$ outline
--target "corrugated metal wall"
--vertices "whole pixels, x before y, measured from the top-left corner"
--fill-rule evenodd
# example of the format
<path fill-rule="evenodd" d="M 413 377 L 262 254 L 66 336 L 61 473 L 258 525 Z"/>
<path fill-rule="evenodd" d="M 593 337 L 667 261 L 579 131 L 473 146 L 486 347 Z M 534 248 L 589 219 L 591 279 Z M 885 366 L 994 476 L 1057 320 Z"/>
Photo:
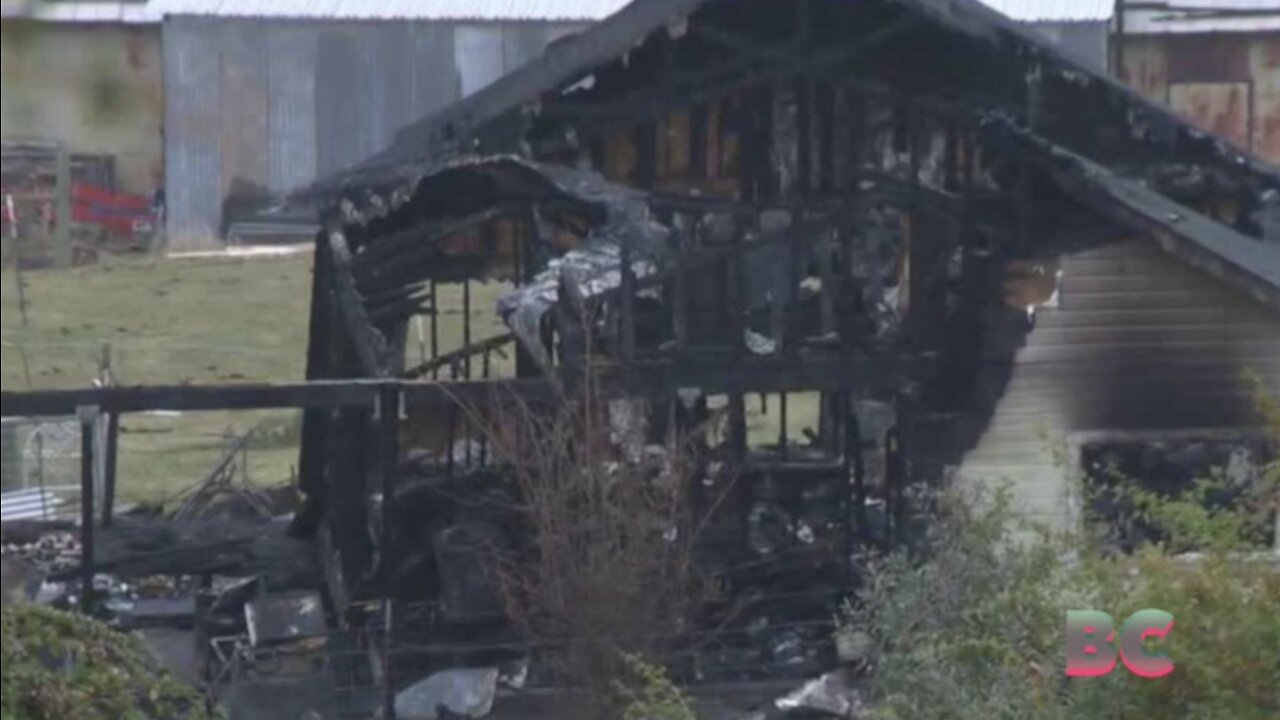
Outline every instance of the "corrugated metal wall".
<path fill-rule="evenodd" d="M 1192 120 L 1213 131 L 1229 136 L 1258 155 L 1280 164 L 1280 33 L 1226 33 L 1219 34 L 1131 36 L 1123 39 L 1124 78 L 1142 94 L 1155 102 L 1169 104 Z"/>
<path fill-rule="evenodd" d="M 1042 310 L 1025 346 L 1018 351 L 1006 391 L 1001 370 L 993 368 L 981 393 L 995 402 L 996 414 L 975 450 L 967 456 L 960 471 L 961 480 L 1012 483 L 1015 499 L 1031 518 L 1060 527 L 1075 520 L 1066 467 L 1059 456 L 1071 432 L 1200 429 L 1243 427 L 1257 422 L 1255 399 L 1246 375 L 1256 373 L 1280 388 L 1280 321 L 1273 312 L 1164 254 L 1147 242 L 1084 252 L 1063 260 L 1059 309 Z M 1004 356 L 1000 348 L 988 347 L 988 358 Z"/>
<path fill-rule="evenodd" d="M 170 243 L 184 249 L 216 242 L 228 195 L 289 192 L 317 178 L 358 162 L 389 145 L 398 129 L 482 87 L 538 55 L 549 42 L 581 26 L 572 24 L 538 22 L 467 24 L 432 22 L 310 22 L 176 17 L 168 20 L 164 28 L 166 108 L 166 182 L 168 189 Z"/>

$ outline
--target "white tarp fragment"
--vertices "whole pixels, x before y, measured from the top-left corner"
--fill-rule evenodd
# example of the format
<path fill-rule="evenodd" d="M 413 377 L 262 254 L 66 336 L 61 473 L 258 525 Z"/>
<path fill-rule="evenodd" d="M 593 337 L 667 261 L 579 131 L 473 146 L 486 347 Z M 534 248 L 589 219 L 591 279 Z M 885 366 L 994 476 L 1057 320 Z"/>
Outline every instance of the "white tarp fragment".
<path fill-rule="evenodd" d="M 843 672 L 833 672 L 812 681 L 793 693 L 777 700 L 774 705 L 781 711 L 814 711 L 842 717 L 852 717 L 861 710 L 863 704 L 858 690 L 854 689 Z"/>
<path fill-rule="evenodd" d="M 441 707 L 454 715 L 469 718 L 483 718 L 491 713 L 496 693 L 499 671 L 495 668 L 457 669 L 437 673 L 400 693 L 396 698 L 395 705 L 397 717 L 401 720 L 438 720 Z"/>

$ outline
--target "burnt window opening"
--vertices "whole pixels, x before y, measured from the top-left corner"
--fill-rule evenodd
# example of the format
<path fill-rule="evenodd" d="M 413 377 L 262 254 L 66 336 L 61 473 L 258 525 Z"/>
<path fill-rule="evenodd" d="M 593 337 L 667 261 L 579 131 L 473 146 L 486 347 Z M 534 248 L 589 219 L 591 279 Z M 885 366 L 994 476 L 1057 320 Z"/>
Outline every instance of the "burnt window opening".
<path fill-rule="evenodd" d="M 1131 553 L 1149 544 L 1166 544 L 1173 552 L 1186 553 L 1207 550 L 1182 524 L 1193 520 L 1171 521 L 1163 512 L 1150 513 L 1150 498 L 1173 500 L 1206 510 L 1210 517 L 1225 510 L 1244 511 L 1248 517 L 1242 540 L 1262 551 L 1277 547 L 1277 505 L 1274 497 L 1267 497 L 1267 467 L 1280 459 L 1275 441 L 1237 436 L 1226 438 L 1151 437 L 1092 441 L 1081 446 L 1079 459 L 1083 477 L 1086 529 L 1102 542 L 1103 547 L 1113 552 Z"/>

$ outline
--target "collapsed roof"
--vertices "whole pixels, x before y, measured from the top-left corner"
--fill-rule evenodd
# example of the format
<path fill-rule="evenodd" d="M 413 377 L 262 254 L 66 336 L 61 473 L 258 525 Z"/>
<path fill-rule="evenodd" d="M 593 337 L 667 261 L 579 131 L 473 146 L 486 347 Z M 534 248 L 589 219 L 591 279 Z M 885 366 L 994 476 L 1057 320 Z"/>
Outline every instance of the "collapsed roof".
<path fill-rule="evenodd" d="M 638 0 L 598 25 L 550 47 L 543 57 L 470 97 L 403 130 L 391 147 L 352 169 L 316 183 L 298 198 L 331 203 L 342 197 L 350 220 L 399 196 L 437 168 L 470 154 L 515 153 L 543 156 L 588 140 L 557 136 L 557 117 L 590 114 L 596 121 L 638 122 L 685 102 L 712 100 L 751 82 L 765 82 L 803 71 L 923 103 L 948 104 L 1029 141 L 1025 149 L 1054 164 L 1067 189 L 1131 226 L 1176 238 L 1162 246 L 1274 307 L 1279 307 L 1274 254 L 1280 252 L 1280 170 L 1148 101 L 1111 78 L 1101 76 L 975 0 L 874 0 L 867 2 L 815 2 L 808 6 L 811 45 L 803 52 L 791 43 L 793 12 L 766 0 Z M 688 33 L 698 38 L 700 49 L 670 59 L 699 70 L 674 73 L 667 96 L 629 93 L 625 90 L 644 64 L 662 65 L 661 49 Z M 1236 198 L 1242 215 L 1229 225 L 1202 215 L 1207 195 Z M 716 51 L 735 53 L 729 62 L 714 62 Z M 1251 247 L 1249 237 L 1270 247 Z"/>

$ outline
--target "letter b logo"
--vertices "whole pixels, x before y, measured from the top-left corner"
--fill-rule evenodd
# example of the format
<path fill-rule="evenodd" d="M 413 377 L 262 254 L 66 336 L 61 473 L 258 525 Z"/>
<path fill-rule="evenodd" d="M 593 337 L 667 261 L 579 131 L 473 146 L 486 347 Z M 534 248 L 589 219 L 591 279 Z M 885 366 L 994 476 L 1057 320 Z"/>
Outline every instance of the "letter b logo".
<path fill-rule="evenodd" d="M 1144 641 L 1151 637 L 1166 637 L 1173 628 L 1174 618 L 1169 613 L 1158 610 L 1144 610 L 1129 617 L 1119 634 L 1118 650 L 1114 621 L 1108 614 L 1096 611 L 1068 611 L 1066 626 L 1066 672 L 1069 677 L 1100 677 L 1110 674 L 1116 667 L 1118 658 L 1122 659 L 1129 670 L 1140 677 L 1152 679 L 1166 676 L 1174 670 L 1174 663 L 1165 654 L 1149 654 L 1143 646 Z"/>

